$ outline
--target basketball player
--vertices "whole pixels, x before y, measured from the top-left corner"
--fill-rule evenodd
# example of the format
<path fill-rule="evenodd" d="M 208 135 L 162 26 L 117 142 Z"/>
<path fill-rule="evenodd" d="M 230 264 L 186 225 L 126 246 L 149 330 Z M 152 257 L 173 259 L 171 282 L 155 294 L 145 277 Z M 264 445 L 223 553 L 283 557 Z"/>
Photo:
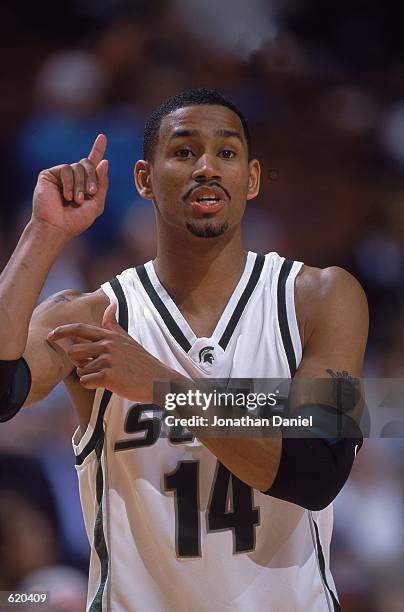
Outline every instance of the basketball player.
<path fill-rule="evenodd" d="M 42 399 L 63 379 L 75 405 L 80 425 L 73 438 L 85 524 L 91 545 L 88 611 L 169 611 L 322 612 L 340 609 L 328 564 L 332 522 L 332 501 L 346 481 L 361 439 L 290 439 L 285 437 L 224 439 L 160 436 L 164 410 L 153 403 L 153 381 L 160 379 L 229 378 L 312 378 L 360 376 L 367 333 L 367 304 L 359 284 L 341 268 L 315 269 L 271 253 L 266 256 L 243 252 L 241 224 L 246 202 L 258 196 L 260 181 L 260 163 L 251 157 L 249 131 L 241 112 L 219 93 L 208 90 L 192 90 L 166 101 L 151 117 L 145 126 L 144 159 L 135 163 L 135 183 L 140 195 L 154 203 L 158 237 L 156 260 L 125 271 L 90 295 L 64 290 L 33 309 L 49 270 L 66 243 L 86 230 L 103 211 L 108 185 L 105 135 L 98 136 L 88 157 L 75 164 L 56 166 L 40 173 L 34 195 L 32 217 L 0 279 L 1 417 L 7 421 L 21 408 Z"/>

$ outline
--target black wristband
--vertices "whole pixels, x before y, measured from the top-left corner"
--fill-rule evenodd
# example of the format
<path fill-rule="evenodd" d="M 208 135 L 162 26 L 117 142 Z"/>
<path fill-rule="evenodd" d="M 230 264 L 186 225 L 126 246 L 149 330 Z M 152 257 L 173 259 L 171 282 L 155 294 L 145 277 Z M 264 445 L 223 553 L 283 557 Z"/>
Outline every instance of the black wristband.
<path fill-rule="evenodd" d="M 0 360 L 0 395 L 8 391 L 12 383 L 19 364 L 19 359 L 7 361 Z"/>
<path fill-rule="evenodd" d="M 20 359 L 11 361 L 0 361 L 0 422 L 4 422 L 11 419 L 20 410 L 28 396 L 31 386 L 31 374 L 30 369 L 25 359 L 21 357 Z"/>

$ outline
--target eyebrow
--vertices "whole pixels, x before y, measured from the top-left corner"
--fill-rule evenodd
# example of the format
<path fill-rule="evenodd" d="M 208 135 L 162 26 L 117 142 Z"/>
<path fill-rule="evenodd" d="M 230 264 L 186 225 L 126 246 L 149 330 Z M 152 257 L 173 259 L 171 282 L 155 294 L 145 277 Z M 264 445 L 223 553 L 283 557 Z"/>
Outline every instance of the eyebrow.
<path fill-rule="evenodd" d="M 240 142 L 244 143 L 243 139 L 240 133 L 236 130 L 222 129 L 220 129 L 215 132 L 215 136 L 227 138 L 236 138 L 241 141 Z"/>
<path fill-rule="evenodd" d="M 224 129 L 219 129 L 214 132 L 215 137 L 228 138 L 237 138 L 240 142 L 244 144 L 244 141 L 239 131 L 234 130 Z M 176 130 L 169 138 L 169 143 L 175 139 L 191 137 L 200 135 L 199 131 L 195 129 L 190 130 L 190 129 Z"/>
<path fill-rule="evenodd" d="M 190 137 L 199 135 L 199 131 L 197 130 L 181 129 L 183 130 L 177 130 L 170 136 L 169 141 L 170 142 L 175 139 L 182 138 Z"/>

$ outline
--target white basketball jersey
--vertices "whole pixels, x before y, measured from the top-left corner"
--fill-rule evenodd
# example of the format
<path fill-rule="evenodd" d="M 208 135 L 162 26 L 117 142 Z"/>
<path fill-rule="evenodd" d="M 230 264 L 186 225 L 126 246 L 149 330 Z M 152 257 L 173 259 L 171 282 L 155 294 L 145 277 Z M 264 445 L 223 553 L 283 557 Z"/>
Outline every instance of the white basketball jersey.
<path fill-rule="evenodd" d="M 327 612 L 340 610 L 329 568 L 329 550 L 332 528 L 332 507 L 313 512 L 254 490 L 229 473 L 209 450 L 186 432 L 172 431 L 168 437 L 161 436 L 163 410 L 157 406 L 136 404 L 99 388 L 96 395 L 90 422 L 84 436 L 79 440 L 77 431 L 73 439 L 85 524 L 91 547 L 88 601 L 88 610 L 120 612 Z M 241 278 L 210 338 L 197 338 L 158 279 L 152 262 L 127 270 L 102 287 L 112 302 L 118 305 L 119 322 L 138 343 L 168 366 L 189 377 L 240 378 L 291 378 L 301 361 L 302 351 L 294 304 L 294 282 L 302 263 L 287 261 L 274 252 L 264 256 L 250 252 Z"/>

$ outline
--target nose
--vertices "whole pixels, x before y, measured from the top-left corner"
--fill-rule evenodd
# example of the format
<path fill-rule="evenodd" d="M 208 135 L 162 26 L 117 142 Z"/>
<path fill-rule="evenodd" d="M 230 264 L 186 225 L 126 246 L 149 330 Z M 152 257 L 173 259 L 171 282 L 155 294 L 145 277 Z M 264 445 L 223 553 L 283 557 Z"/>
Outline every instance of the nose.
<path fill-rule="evenodd" d="M 214 155 L 205 153 L 199 157 L 196 162 L 193 170 L 192 177 L 196 182 L 201 181 L 214 179 L 219 180 L 221 179 L 221 175 L 220 171 L 218 167 L 218 158 Z"/>

